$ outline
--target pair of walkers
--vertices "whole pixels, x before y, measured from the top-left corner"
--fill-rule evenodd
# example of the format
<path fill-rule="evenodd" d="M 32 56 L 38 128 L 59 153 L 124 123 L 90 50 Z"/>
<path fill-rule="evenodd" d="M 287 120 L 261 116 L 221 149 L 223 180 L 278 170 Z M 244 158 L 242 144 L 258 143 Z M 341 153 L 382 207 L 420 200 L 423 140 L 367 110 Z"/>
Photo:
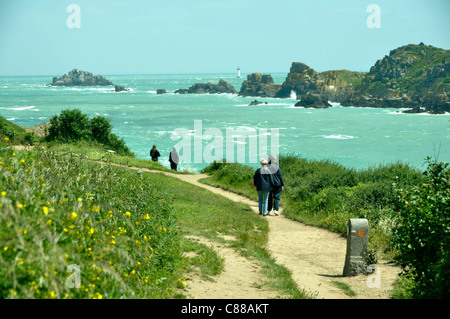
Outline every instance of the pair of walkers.
<path fill-rule="evenodd" d="M 279 215 L 279 204 L 281 193 L 284 188 L 284 183 L 282 173 L 273 156 L 269 156 L 268 160 L 264 159 L 264 158 L 260 160 L 261 167 L 256 170 L 253 179 L 254 184 L 258 193 L 259 205 L 259 214 L 264 216 L 271 215 L 272 207 L 274 215 Z"/>
<path fill-rule="evenodd" d="M 169 160 L 171 167 L 171 169 L 177 171 L 177 166 L 179 162 L 179 157 L 175 147 L 173 147 L 173 148 L 169 155 Z M 150 156 L 153 162 L 158 162 L 158 157 L 160 157 L 161 156 L 159 152 L 156 148 L 156 145 L 153 145 L 152 149 L 150 151 Z"/>

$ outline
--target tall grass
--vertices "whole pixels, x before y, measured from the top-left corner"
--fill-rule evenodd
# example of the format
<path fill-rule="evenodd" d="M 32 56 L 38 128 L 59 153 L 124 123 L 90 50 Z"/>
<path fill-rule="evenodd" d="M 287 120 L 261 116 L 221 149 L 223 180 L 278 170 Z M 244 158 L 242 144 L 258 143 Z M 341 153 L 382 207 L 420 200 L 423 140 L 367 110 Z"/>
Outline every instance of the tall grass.
<path fill-rule="evenodd" d="M 181 255 L 177 222 L 171 195 L 160 191 L 148 177 L 139 178 L 137 174 L 121 168 L 93 163 L 69 156 L 57 156 L 45 151 L 15 153 L 13 149 L 0 145 L 0 264 L 0 298 L 167 298 L 173 296 L 173 290 L 179 277 Z M 71 264 L 80 268 L 81 284 L 80 288 L 68 288 L 66 284 L 70 275 L 67 271 Z"/>

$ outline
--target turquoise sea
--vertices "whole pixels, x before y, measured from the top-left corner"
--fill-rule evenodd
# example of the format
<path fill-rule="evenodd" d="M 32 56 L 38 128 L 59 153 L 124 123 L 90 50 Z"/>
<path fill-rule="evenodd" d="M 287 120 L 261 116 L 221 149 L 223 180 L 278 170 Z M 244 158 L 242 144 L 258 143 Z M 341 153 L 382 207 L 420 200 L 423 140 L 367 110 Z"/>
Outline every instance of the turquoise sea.
<path fill-rule="evenodd" d="M 62 109 L 78 108 L 89 116 L 102 115 L 111 120 L 113 132 L 124 139 L 126 143 L 139 158 L 149 158 L 149 150 L 155 143 L 162 156 L 159 161 L 169 168 L 168 156 L 171 149 L 182 140 L 172 140 L 172 133 L 177 129 L 185 129 L 188 133 L 184 138 L 192 140 L 191 159 L 180 162 L 180 168 L 198 170 L 207 165 L 206 161 L 194 164 L 194 135 L 200 133 L 203 151 L 214 139 L 204 132 L 209 128 L 214 128 L 224 136 L 222 155 L 226 155 L 226 128 L 240 128 L 257 134 L 258 140 L 265 136 L 270 150 L 272 129 L 279 129 L 279 154 L 295 154 L 309 159 L 332 160 L 348 167 L 363 168 L 399 161 L 406 162 L 417 168 L 423 168 L 424 160 L 428 155 L 440 161 L 450 162 L 450 115 L 404 114 L 397 109 L 386 109 L 343 107 L 337 104 L 327 109 L 315 109 L 295 108 L 296 98 L 282 99 L 255 97 L 242 97 L 232 94 L 173 94 L 175 90 L 188 87 L 196 83 L 217 82 L 222 79 L 230 83 L 239 91 L 246 74 L 239 78 L 234 74 L 184 74 L 175 75 L 104 75 L 108 80 L 131 89 L 127 92 L 115 93 L 112 87 L 51 87 L 45 85 L 52 81 L 52 76 L 26 77 L 0 77 L 0 115 L 19 125 L 29 126 L 48 121 L 52 115 L 59 114 Z M 259 164 L 249 163 L 249 156 L 259 159 L 260 154 L 249 153 L 254 140 L 247 137 L 244 141 L 234 140 L 236 155 L 240 144 L 245 146 L 245 162 L 255 167 Z M 275 83 L 282 83 L 287 74 L 272 74 Z M 194 132 L 195 120 L 201 120 L 202 127 L 201 132 Z M 254 99 L 268 104 L 249 106 Z M 167 94 L 156 94 L 156 89 L 167 89 Z"/>

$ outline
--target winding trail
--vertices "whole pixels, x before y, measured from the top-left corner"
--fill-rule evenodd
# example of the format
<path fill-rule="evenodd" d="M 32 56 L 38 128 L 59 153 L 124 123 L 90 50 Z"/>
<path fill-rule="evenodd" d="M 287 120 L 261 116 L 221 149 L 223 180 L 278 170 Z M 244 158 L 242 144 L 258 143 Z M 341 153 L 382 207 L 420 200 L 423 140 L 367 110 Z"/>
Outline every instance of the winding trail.
<path fill-rule="evenodd" d="M 369 276 L 342 277 L 346 250 L 346 239 L 329 231 L 297 222 L 285 217 L 280 208 L 280 216 L 268 216 L 269 234 L 267 249 L 276 262 L 291 271 L 293 279 L 299 287 L 309 293 L 313 298 L 326 299 L 389 299 L 393 283 L 402 269 L 379 259 L 380 288 L 369 288 L 368 282 Z M 188 285 L 190 297 L 201 299 L 267 299 L 276 297 L 275 293 L 257 286 L 257 283 L 263 280 L 260 267 L 256 262 L 248 260 L 224 244 L 209 241 L 204 238 L 196 237 L 191 239 L 212 247 L 217 253 L 225 259 L 225 270 L 211 282 L 194 278 Z M 193 175 L 189 174 L 176 174 L 167 172 L 98 161 L 99 163 L 124 167 L 130 169 L 166 175 L 211 191 L 233 201 L 249 205 L 255 213 L 258 213 L 258 203 L 240 195 L 199 182 L 200 179 L 210 177 L 204 174 Z M 340 289 L 335 286 L 332 282 L 339 282 L 347 284 L 356 293 L 356 297 L 349 297 Z M 19 150 L 24 147 L 14 147 Z"/>
<path fill-rule="evenodd" d="M 379 261 L 381 280 L 380 288 L 369 288 L 367 282 L 370 277 L 364 275 L 352 277 L 343 277 L 342 274 L 345 260 L 346 248 L 346 239 L 335 233 L 315 227 L 306 225 L 286 218 L 280 209 L 280 216 L 268 216 L 269 229 L 268 250 L 277 263 L 282 265 L 291 271 L 293 280 L 297 283 L 298 287 L 310 293 L 313 297 L 322 299 L 389 299 L 393 283 L 401 269 L 382 260 Z M 228 251 L 222 254 L 226 259 L 225 273 L 214 282 L 208 285 L 217 285 L 219 289 L 214 289 L 214 295 L 210 288 L 196 289 L 194 295 L 198 298 L 236 298 L 242 296 L 246 298 L 267 298 L 274 297 L 268 293 L 264 294 L 255 287 L 256 292 L 252 296 L 250 287 L 243 288 L 244 276 L 243 269 L 238 267 L 246 261 L 238 261 L 236 256 Z M 152 173 L 161 173 L 181 180 L 188 183 L 201 187 L 231 200 L 249 205 L 258 214 L 258 203 L 240 195 L 208 185 L 200 183 L 199 180 L 210 176 L 204 174 L 192 175 L 172 174 L 174 173 L 142 169 Z M 349 297 L 331 282 L 336 281 L 349 285 L 352 290 L 356 292 L 356 297 Z M 215 244 L 209 243 L 213 248 L 224 251 L 225 247 L 219 247 Z M 232 292 L 233 282 L 237 283 L 236 294 Z M 231 274 L 238 274 L 238 278 L 224 278 Z M 228 268 L 237 266 L 238 270 L 234 272 Z M 227 262 L 227 258 L 234 258 L 233 262 Z M 256 267 L 250 265 L 250 270 Z M 249 284 L 255 281 L 249 280 Z"/>

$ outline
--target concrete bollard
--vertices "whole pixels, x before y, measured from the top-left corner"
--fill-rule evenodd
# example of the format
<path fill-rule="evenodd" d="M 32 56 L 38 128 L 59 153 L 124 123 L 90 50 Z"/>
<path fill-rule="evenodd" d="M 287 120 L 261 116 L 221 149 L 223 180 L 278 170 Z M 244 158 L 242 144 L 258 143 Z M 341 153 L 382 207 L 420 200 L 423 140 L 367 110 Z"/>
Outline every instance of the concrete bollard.
<path fill-rule="evenodd" d="M 367 253 L 368 239 L 369 227 L 367 219 L 349 219 L 348 223 L 347 234 L 347 249 L 344 269 L 342 274 L 345 276 L 354 276 L 366 273 L 367 267 L 367 263 L 366 259 Z"/>

